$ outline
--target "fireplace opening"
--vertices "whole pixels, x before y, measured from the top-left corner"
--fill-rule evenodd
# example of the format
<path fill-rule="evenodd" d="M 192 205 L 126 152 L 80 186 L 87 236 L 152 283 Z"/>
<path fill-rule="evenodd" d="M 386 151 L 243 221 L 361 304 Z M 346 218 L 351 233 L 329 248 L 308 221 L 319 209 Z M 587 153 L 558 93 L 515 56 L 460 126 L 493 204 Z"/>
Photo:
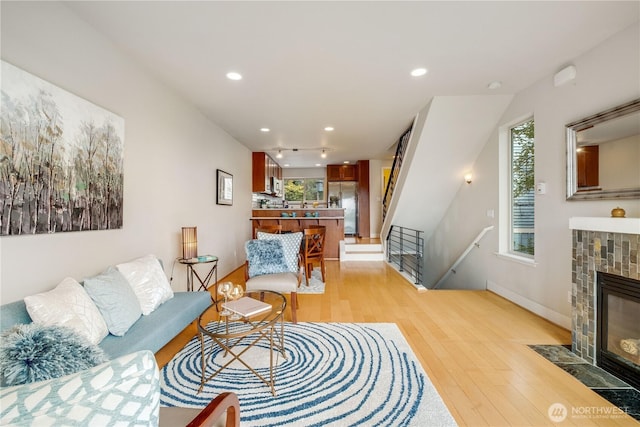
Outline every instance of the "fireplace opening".
<path fill-rule="evenodd" d="M 640 281 L 624 277 L 601 272 L 597 272 L 597 317 L 596 364 L 636 388 L 640 390 Z"/>

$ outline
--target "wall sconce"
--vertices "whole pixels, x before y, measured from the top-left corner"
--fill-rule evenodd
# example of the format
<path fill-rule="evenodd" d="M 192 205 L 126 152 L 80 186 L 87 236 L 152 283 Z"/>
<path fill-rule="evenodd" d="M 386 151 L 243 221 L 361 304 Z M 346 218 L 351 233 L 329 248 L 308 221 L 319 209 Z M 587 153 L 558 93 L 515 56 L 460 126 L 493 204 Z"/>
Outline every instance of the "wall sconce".
<path fill-rule="evenodd" d="M 182 227 L 182 259 L 188 259 L 197 257 L 197 227 Z"/>
<path fill-rule="evenodd" d="M 281 159 L 283 157 L 282 150 L 278 150 L 278 152 L 276 156 L 276 158 Z"/>
<path fill-rule="evenodd" d="M 472 182 L 472 178 L 473 178 L 471 173 L 466 173 L 464 177 L 465 181 L 467 184 L 471 184 Z"/>
<path fill-rule="evenodd" d="M 324 158 L 328 157 L 327 156 L 325 149 L 323 149 L 321 153 L 321 157 Z"/>

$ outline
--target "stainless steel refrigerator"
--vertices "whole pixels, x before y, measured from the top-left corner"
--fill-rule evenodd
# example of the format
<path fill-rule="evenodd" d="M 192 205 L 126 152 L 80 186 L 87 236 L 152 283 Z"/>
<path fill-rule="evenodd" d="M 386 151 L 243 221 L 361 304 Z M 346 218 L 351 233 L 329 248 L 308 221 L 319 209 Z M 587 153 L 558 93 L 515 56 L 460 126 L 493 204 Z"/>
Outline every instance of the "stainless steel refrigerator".
<path fill-rule="evenodd" d="M 349 181 L 350 182 L 329 182 L 329 207 L 337 207 L 345 209 L 344 230 L 345 235 L 356 235 L 357 231 L 357 183 Z"/>

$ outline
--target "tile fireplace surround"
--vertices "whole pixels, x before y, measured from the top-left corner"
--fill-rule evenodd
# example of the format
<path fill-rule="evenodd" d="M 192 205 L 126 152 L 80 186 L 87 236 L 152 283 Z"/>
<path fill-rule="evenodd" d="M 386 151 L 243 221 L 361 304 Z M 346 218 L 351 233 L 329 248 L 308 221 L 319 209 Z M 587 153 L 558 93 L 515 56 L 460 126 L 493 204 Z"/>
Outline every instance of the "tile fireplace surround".
<path fill-rule="evenodd" d="M 575 217 L 570 219 L 569 224 L 572 231 L 572 351 L 590 364 L 595 364 L 596 330 L 596 272 L 601 271 L 633 279 L 640 280 L 640 218 L 603 218 Z"/>

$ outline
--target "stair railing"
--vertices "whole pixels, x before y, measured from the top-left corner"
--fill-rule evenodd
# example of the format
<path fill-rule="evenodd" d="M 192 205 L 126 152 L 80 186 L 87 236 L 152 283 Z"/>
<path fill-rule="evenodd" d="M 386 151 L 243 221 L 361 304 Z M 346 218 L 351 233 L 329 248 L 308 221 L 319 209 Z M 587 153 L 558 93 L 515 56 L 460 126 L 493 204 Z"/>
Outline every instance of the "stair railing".
<path fill-rule="evenodd" d="M 397 266 L 399 271 L 408 274 L 412 279 L 416 285 L 423 285 L 424 259 L 424 232 L 405 227 L 401 227 L 396 225 L 392 225 L 387 236 L 387 261 Z"/>
<path fill-rule="evenodd" d="M 385 190 L 382 206 L 383 211 L 382 214 L 383 218 L 381 219 L 384 221 L 395 187 L 406 149 L 410 138 L 413 125 L 402 134 L 397 144 L 396 151 L 389 178 Z"/>
<path fill-rule="evenodd" d="M 456 273 L 456 269 L 458 266 L 475 247 L 480 248 L 479 242 L 487 232 L 493 229 L 494 227 L 492 224 L 491 226 L 485 227 L 476 237 L 466 249 L 458 258 L 447 271 L 431 289 L 437 289 L 440 285 L 446 281 L 449 276 Z"/>

